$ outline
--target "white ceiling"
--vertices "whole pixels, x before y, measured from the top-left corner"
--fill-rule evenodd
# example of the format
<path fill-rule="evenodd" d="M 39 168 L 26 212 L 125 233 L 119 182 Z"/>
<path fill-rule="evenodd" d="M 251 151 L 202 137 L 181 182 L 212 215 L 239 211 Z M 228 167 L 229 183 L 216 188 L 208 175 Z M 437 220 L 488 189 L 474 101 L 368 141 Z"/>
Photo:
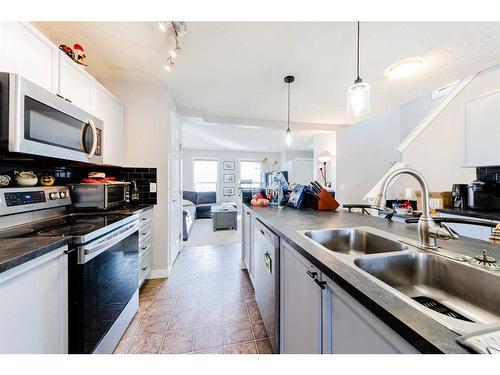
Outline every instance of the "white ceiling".
<path fill-rule="evenodd" d="M 163 68 L 163 62 L 168 53 L 169 43 L 154 22 L 125 23 L 35 22 L 36 26 L 57 43 L 82 43 L 88 55 L 89 71 L 99 79 L 122 79 L 151 82 L 164 82 L 170 86 L 179 108 L 195 110 L 202 115 L 210 116 L 279 121 L 285 119 L 286 109 L 284 75 L 293 74 L 297 78 L 292 88 L 292 120 L 305 123 L 349 124 L 360 120 L 345 116 L 346 90 L 355 78 L 355 22 L 271 22 L 187 22 L 188 33 L 181 41 L 182 49 L 174 71 L 168 74 Z M 500 23 L 406 22 L 361 22 L 361 78 L 372 85 L 370 116 L 425 94 L 443 85 L 494 65 L 500 63 Z M 384 76 L 384 72 L 393 62 L 412 57 L 421 57 L 425 65 L 418 74 L 403 80 L 392 80 Z"/>
<path fill-rule="evenodd" d="M 202 120 L 189 118 L 184 121 L 183 132 L 183 147 L 189 149 L 214 150 L 222 150 L 266 152 L 280 152 L 286 149 L 288 150 L 313 151 L 313 136 L 320 131 L 306 129 L 293 131 L 293 142 L 290 148 L 285 148 L 284 137 L 284 129 L 274 129 L 256 126 L 239 125 L 229 124 L 219 124 L 207 123 Z"/>

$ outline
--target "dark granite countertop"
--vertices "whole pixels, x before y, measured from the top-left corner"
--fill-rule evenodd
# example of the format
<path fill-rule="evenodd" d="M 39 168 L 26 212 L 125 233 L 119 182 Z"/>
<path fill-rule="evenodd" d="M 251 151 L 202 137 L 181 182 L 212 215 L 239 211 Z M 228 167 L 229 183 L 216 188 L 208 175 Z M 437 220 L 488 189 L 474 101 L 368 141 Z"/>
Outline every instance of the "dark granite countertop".
<path fill-rule="evenodd" d="M 443 213 L 469 217 L 484 219 L 489 220 L 500 221 L 500 211 L 475 210 L 471 209 L 447 208 L 442 209 L 438 209 L 437 211 Z"/>
<path fill-rule="evenodd" d="M 422 312 L 381 287 L 360 270 L 353 266 L 346 263 L 332 253 L 326 251 L 308 240 L 296 231 L 302 230 L 366 226 L 411 239 L 417 239 L 417 226 L 398 222 L 390 221 L 372 216 L 355 213 L 350 213 L 340 210 L 336 212 L 322 212 L 309 209 L 296 209 L 292 208 L 278 209 L 267 207 L 256 207 L 246 204 L 260 220 L 316 266 L 326 275 L 377 316 L 418 350 L 424 353 L 469 353 L 456 342 L 458 335 L 444 326 L 435 321 Z M 496 258 L 500 258 L 500 246 L 490 243 L 461 237 L 459 240 L 439 241 L 440 246 L 446 249 L 470 256 L 480 254 L 484 248 Z"/>
<path fill-rule="evenodd" d="M 61 247 L 68 244 L 70 238 L 66 237 L 31 237 L 25 238 L 0 239 L 0 273 L 4 272 L 15 267 L 41 256 Z"/>
<path fill-rule="evenodd" d="M 129 214 L 138 214 L 143 212 L 154 207 L 154 205 L 152 204 L 146 204 L 142 205 L 132 205 L 126 206 L 113 210 L 108 211 L 107 213 L 114 214 L 112 213 Z"/>

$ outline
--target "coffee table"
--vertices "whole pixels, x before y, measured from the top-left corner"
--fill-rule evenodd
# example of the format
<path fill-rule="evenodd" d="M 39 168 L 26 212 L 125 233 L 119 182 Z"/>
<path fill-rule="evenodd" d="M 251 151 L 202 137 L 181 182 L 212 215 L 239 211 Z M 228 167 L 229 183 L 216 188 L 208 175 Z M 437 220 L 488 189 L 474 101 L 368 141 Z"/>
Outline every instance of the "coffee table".
<path fill-rule="evenodd" d="M 237 230 L 237 207 L 233 204 L 219 204 L 211 206 L 211 214 L 213 227 L 213 231 L 224 229 L 228 229 Z"/>

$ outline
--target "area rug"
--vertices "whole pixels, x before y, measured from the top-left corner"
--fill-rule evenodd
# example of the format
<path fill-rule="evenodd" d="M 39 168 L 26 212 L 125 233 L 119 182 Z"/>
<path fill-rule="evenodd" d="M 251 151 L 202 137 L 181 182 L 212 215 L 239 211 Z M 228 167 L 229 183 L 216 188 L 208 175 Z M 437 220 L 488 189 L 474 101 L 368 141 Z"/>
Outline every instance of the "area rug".
<path fill-rule="evenodd" d="M 191 231 L 188 240 L 183 242 L 183 247 L 187 247 L 211 245 L 222 245 L 238 243 L 242 242 L 241 223 L 241 215 L 238 215 L 238 230 L 219 230 L 214 233 L 211 219 L 196 219 Z"/>

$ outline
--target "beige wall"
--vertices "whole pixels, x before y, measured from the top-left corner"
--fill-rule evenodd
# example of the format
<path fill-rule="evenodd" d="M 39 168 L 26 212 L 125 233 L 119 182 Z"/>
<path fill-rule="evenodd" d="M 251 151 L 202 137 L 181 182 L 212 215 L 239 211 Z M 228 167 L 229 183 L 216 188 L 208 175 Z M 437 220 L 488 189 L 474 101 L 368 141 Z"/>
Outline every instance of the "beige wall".
<path fill-rule="evenodd" d="M 167 276 L 168 272 L 168 220 L 169 204 L 168 175 L 169 171 L 168 162 L 170 131 L 170 121 L 171 111 L 176 111 L 176 106 L 168 88 L 163 85 L 132 83 L 111 80 L 103 82 L 105 86 L 118 97 L 124 106 L 124 164 L 128 167 L 152 167 L 157 168 L 157 204 L 154 208 L 153 248 L 152 257 L 152 277 Z"/>
<path fill-rule="evenodd" d="M 461 168 L 462 152 L 462 131 L 465 120 L 465 102 L 471 99 L 500 88 L 500 65 L 481 73 L 468 84 L 450 103 L 402 153 L 402 160 L 408 163 L 408 165 L 420 171 L 425 176 L 432 191 L 450 191 L 453 183 L 468 183 L 476 178 L 476 168 Z M 416 188 L 415 183 L 406 180 L 398 183 L 403 189 L 405 184 Z"/>

